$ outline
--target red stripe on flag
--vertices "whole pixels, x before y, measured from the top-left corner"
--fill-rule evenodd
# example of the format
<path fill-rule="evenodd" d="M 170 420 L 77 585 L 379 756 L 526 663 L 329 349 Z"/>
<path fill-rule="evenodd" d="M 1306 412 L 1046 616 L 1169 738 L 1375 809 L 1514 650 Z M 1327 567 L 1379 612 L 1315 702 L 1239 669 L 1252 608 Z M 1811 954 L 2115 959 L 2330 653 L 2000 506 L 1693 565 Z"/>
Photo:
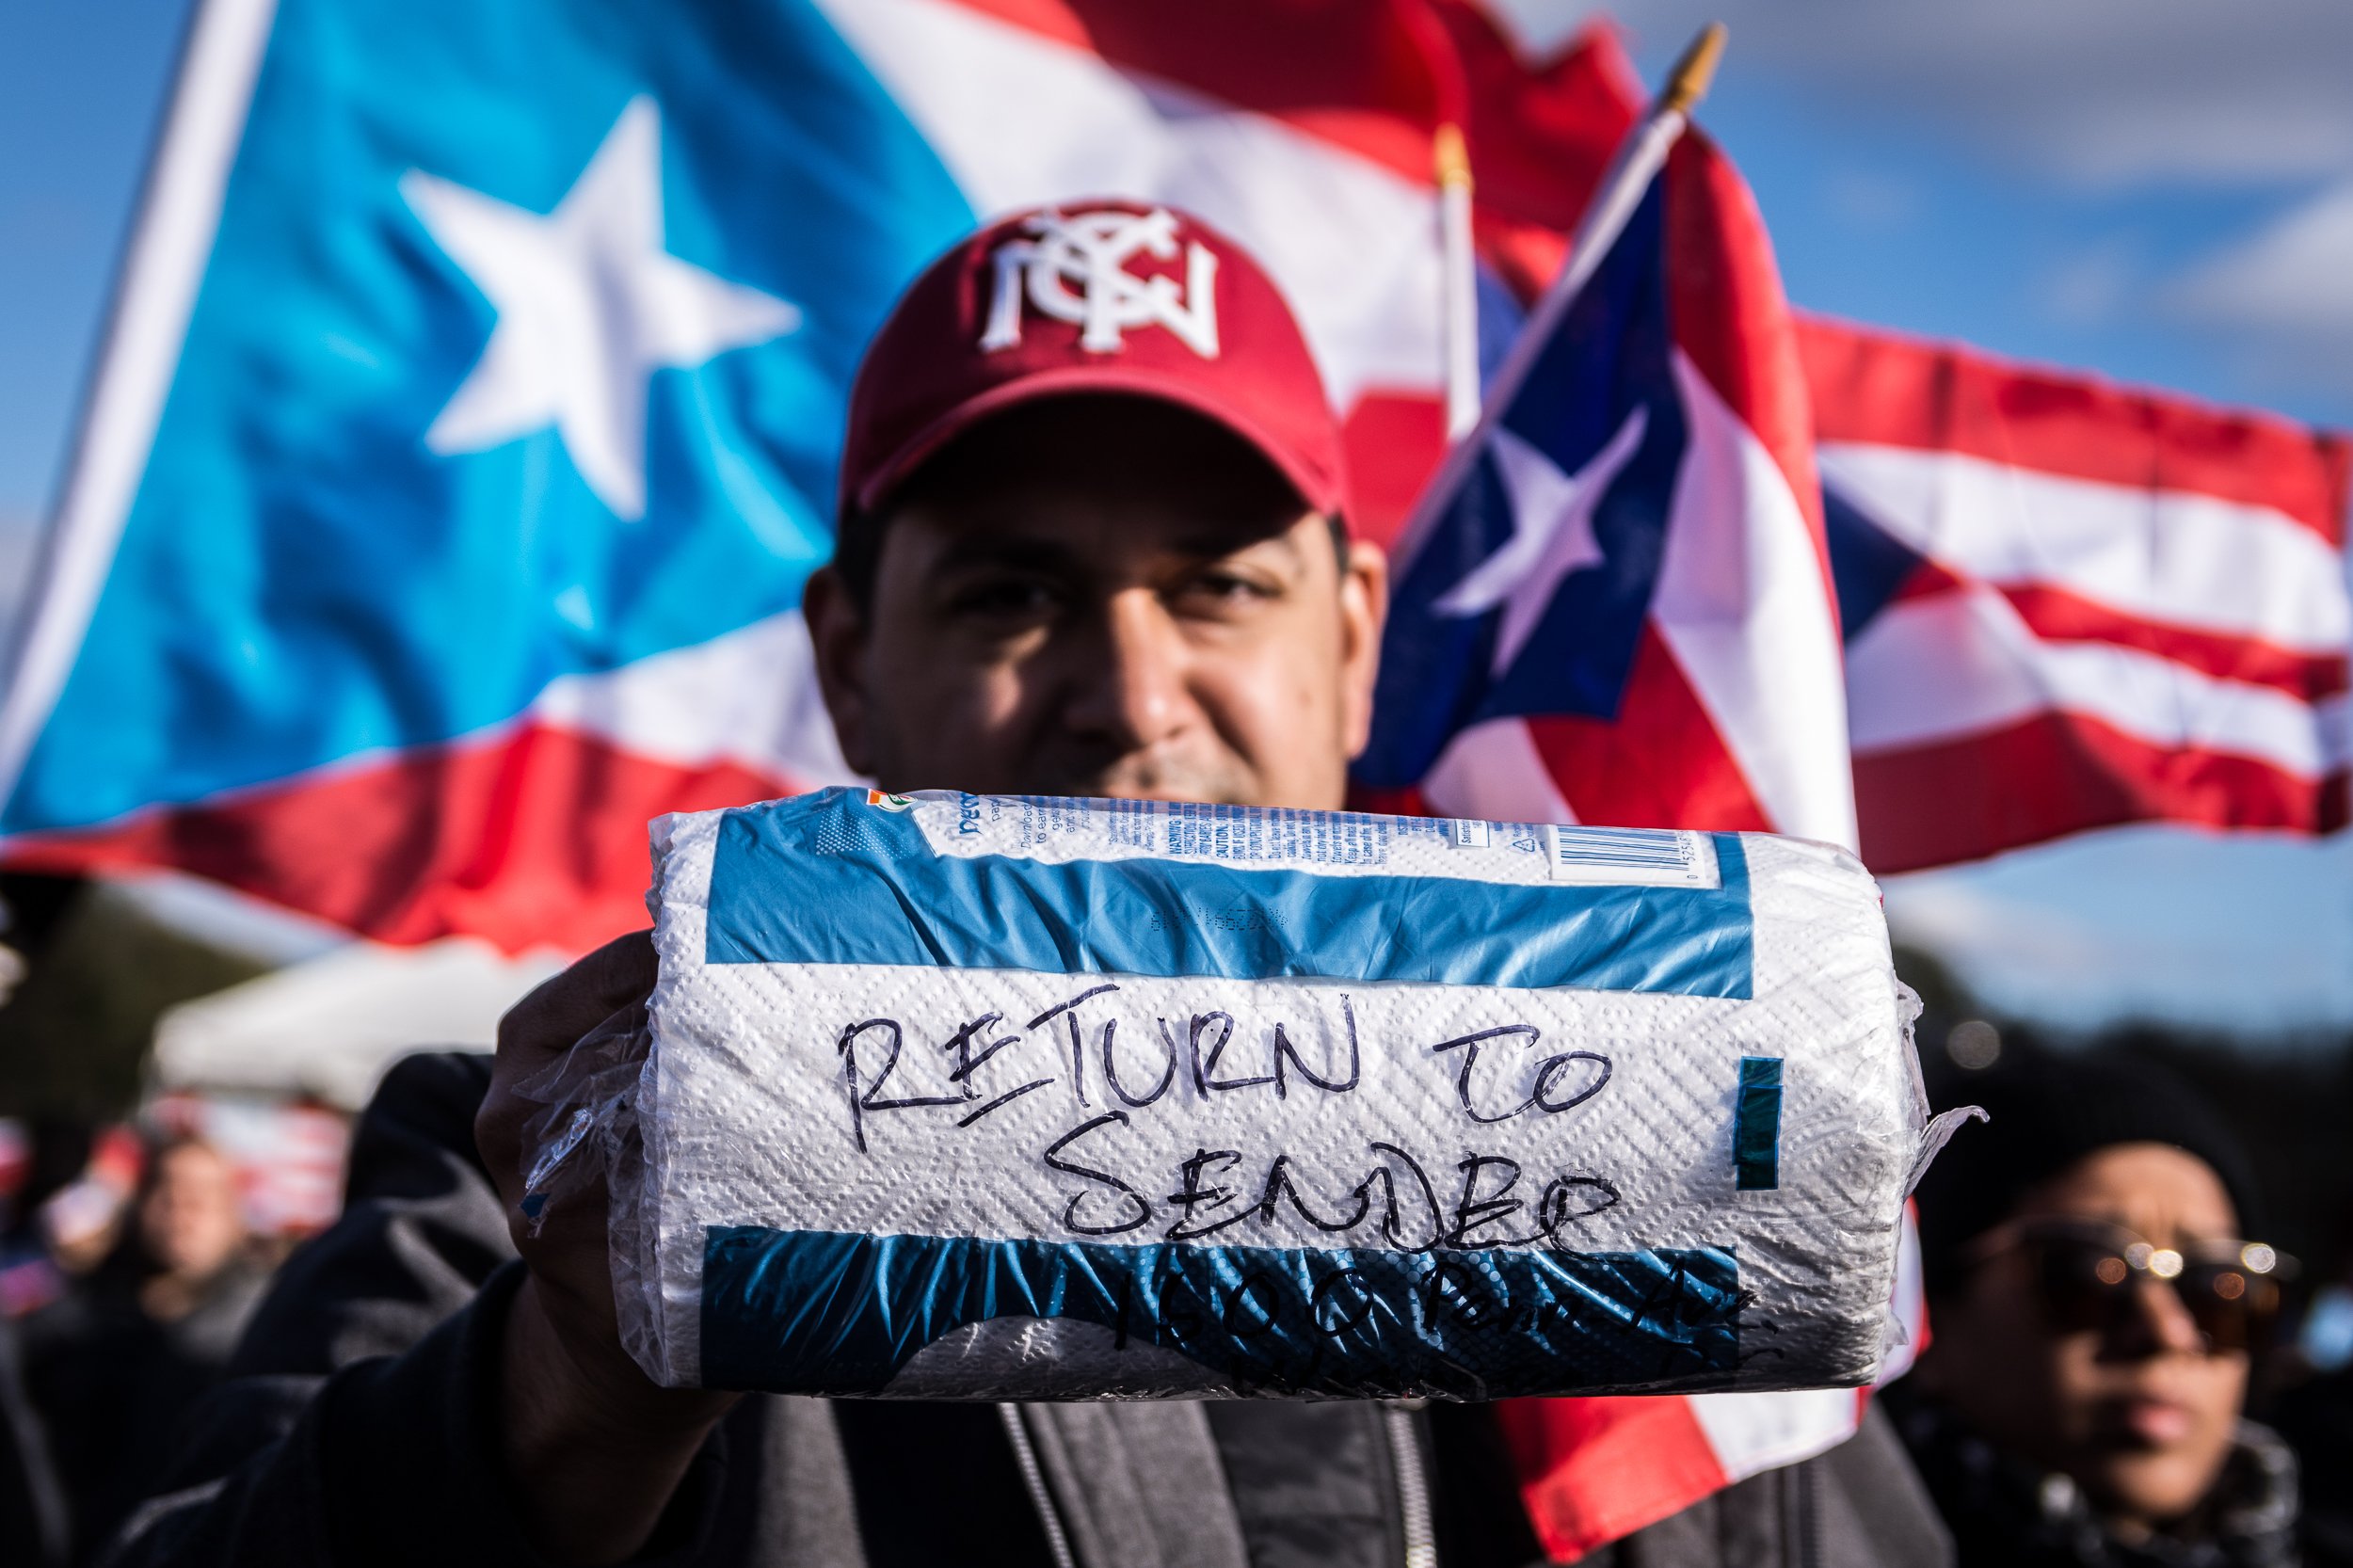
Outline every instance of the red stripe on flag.
<path fill-rule="evenodd" d="M 1863 859 L 1882 875 L 1968 860 L 2083 830 L 2155 818 L 2221 826 L 2327 832 L 2347 824 L 2346 775 L 2341 772 L 2316 781 L 2248 758 L 2214 752 L 2155 746 L 2088 715 L 2051 712 L 1974 736 L 1854 757 Z"/>
<path fill-rule="evenodd" d="M 1525 721 L 1540 757 L 1578 821 L 1614 825 L 1670 827 L 1723 831 L 1771 831 L 1765 814 L 1671 650 L 1653 627 L 1645 624 L 1615 719 L 1571 716 L 1531 716 Z"/>
<path fill-rule="evenodd" d="M 1954 452 L 2030 470 L 2142 489 L 2185 491 L 2277 510 L 2341 545 L 2353 475 L 2353 443 L 2273 415 L 2209 407 L 2185 397 L 2128 389 L 2097 376 L 2010 363 L 1971 348 L 1921 342 L 1818 317 L 1801 317 L 1798 335 L 1820 440 Z"/>
<path fill-rule="evenodd" d="M 1435 5 L 1462 59 L 1472 107 L 1467 136 L 1479 203 L 1489 212 L 1553 234 L 1574 231 L 1619 143 L 1639 117 L 1649 95 L 1608 21 L 1591 24 L 1547 63 L 1531 67 L 1497 27 L 1484 7 L 1460 0 Z"/>
<path fill-rule="evenodd" d="M 1765 225 L 1744 179 L 1696 127 L 1679 138 L 1669 157 L 1667 178 L 1667 274 L 1675 344 L 1759 441 L 1785 475 L 1806 523 L 1820 568 L 1829 614 L 1835 616 L 1805 371 Z"/>
<path fill-rule="evenodd" d="M 130 867 L 168 867 L 198 874 L 380 940 L 410 944 L 459 933 L 478 936 L 511 952 L 543 945 L 578 952 L 648 923 L 643 899 L 649 877 L 647 823 L 655 815 L 744 804 L 790 792 L 791 784 L 729 764 L 685 768 L 626 753 L 603 740 L 532 726 L 488 742 L 461 743 L 307 776 L 225 800 L 150 814 L 97 830 L 12 840 L 4 856 L 10 869 L 63 872 Z"/>
<path fill-rule="evenodd" d="M 2125 614 L 2062 589 L 2042 584 L 1995 584 L 2033 632 L 2050 641 L 2100 643 L 2134 648 L 2168 658 L 2211 677 L 2273 688 L 2310 702 L 2339 695 L 2348 689 L 2348 657 L 2344 651 L 2321 654 L 2282 648 L 2258 639 L 2184 627 Z"/>
<path fill-rule="evenodd" d="M 1523 1499 L 1541 1544 L 1552 1560 L 1572 1561 L 1593 1548 L 1665 1518 L 1726 1486 L 1729 1480 L 1687 1400 L 1679 1397 L 1504 1400 L 1494 1406 L 1520 1478 Z"/>
<path fill-rule="evenodd" d="M 1389 0 L 1193 0 L 1185 6 L 1140 5 L 1128 0 L 956 0 L 960 4 L 1071 48 L 1092 52 L 1118 67 L 1274 117 L 1425 184 L 1433 179 L 1431 136 L 1437 117 L 1431 68 Z"/>
<path fill-rule="evenodd" d="M 1375 392 L 1363 393 L 1347 416 L 1342 431 L 1348 472 L 1353 530 L 1356 536 L 1389 549 L 1446 448 L 1444 405 L 1428 393 Z"/>
<path fill-rule="evenodd" d="M 1344 807 L 1352 811 L 1428 818 L 1439 815 L 1417 787 L 1376 788 L 1358 784 L 1351 780 Z"/>
<path fill-rule="evenodd" d="M 1201 0 L 1181 6 L 1135 4 L 1133 0 L 953 0 L 960 5 L 1067 47 L 1096 54 L 1112 66 L 1284 121 L 1420 184 L 1433 183 L 1432 138 L 1440 106 L 1424 31 L 1406 20 L 1409 8 L 1427 7 L 1459 57 L 1471 108 L 1466 132 L 1482 214 L 1504 229 L 1572 230 L 1616 144 L 1646 98 L 1614 31 L 1606 24 L 1589 26 L 1547 63 L 1531 67 L 1481 7 L 1464 0 Z"/>

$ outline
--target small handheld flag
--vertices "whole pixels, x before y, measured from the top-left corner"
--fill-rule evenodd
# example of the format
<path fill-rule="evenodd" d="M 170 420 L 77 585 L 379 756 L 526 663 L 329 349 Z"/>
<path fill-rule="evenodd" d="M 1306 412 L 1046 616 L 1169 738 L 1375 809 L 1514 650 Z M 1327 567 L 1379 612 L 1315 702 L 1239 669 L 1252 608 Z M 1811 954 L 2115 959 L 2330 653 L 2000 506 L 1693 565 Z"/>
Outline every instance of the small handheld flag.
<path fill-rule="evenodd" d="M 1852 844 L 1836 628 L 1794 338 L 1761 224 L 1738 178 L 1685 119 L 1722 47 L 1714 28 L 1697 40 L 1657 106 L 1630 131 L 1579 228 L 1571 254 L 1497 376 L 1479 426 L 1451 452 L 1401 537 L 1372 740 L 1357 774 L 1377 801 L 1530 820 L 1772 829 Z"/>

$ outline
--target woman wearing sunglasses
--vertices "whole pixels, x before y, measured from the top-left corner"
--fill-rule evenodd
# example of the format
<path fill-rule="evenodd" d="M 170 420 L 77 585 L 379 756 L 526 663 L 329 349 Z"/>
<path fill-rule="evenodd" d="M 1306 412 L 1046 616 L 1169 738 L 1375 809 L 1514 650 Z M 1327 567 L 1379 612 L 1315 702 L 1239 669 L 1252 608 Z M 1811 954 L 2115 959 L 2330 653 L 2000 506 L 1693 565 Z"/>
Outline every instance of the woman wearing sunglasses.
<path fill-rule="evenodd" d="M 2184 1086 L 2151 1064 L 2119 1058 L 2061 1058 L 2011 1043 L 1993 1066 L 1946 1080 L 1938 1102 L 1982 1105 L 1992 1120 L 1961 1129 L 1917 1192 L 1932 1337 L 1916 1368 L 1891 1395 L 1900 1428 L 1958 1543 L 1961 1566 L 2161 1565 L 2165 1568 L 2289 1568 L 2296 1563 L 2296 1463 L 2277 1437 L 2240 1417 L 2252 1358 L 2264 1349 L 2292 1262 L 2262 1240 L 2246 1160 L 2229 1132 Z"/>

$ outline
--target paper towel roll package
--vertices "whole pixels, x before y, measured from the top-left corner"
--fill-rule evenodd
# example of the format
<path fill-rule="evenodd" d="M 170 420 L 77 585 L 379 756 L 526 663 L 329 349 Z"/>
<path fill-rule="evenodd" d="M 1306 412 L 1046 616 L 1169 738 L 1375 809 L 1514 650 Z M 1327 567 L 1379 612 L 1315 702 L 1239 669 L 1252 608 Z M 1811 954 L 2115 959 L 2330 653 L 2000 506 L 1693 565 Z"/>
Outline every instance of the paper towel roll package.
<path fill-rule="evenodd" d="M 1840 850 L 1770 836 L 1594 829 L 1191 805 L 839 791 L 657 822 L 652 1042 L 633 1093 L 642 1153 L 613 1176 L 616 1284 L 625 1342 L 660 1383 L 836 1395 L 1026 1399 L 1233 1395 L 1447 1398 L 1864 1384 L 1881 1365 L 1904 1197 L 1925 1141 L 1916 1073 L 1875 883 Z"/>

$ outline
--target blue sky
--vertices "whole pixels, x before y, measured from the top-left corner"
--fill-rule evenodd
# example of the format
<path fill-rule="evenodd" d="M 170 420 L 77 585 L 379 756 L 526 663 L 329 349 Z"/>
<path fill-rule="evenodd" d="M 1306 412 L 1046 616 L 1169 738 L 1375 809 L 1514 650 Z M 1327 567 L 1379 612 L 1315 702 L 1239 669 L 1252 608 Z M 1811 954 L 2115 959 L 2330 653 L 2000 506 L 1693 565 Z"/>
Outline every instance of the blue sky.
<path fill-rule="evenodd" d="M 1652 79 L 1708 15 L 1733 24 L 1733 48 L 1703 118 L 1746 172 L 1771 226 L 1791 297 L 1801 306 L 2353 428 L 2353 8 L 2339 0 L 2269 0 L 2229 8 L 2202 0 L 1631 0 L 1613 8 Z M 2139 829 L 2009 856 L 1988 866 L 1897 880 L 1888 903 L 1898 930 L 1937 945 L 1998 1007 L 2076 1026 L 2143 1013 L 2263 1032 L 2353 1022 L 2353 846 Z M 47 506 L 186 10 L 184 0 L 11 0 L 0 20 L 0 616 L 24 572 L 35 524 Z M 1570 0 L 1495 0 L 1532 51 L 1567 35 L 1594 8 Z"/>
<path fill-rule="evenodd" d="M 2232 402 L 2259 404 L 2319 423 L 2353 427 L 2353 19 L 2343 0 L 2257 0 L 2233 7 L 2185 0 L 1625 0 L 1613 8 L 1646 74 L 1656 81 L 1702 21 L 1727 19 L 1732 47 L 1702 117 L 1744 168 L 1771 227 L 1791 298 L 1812 308 Z M 1533 49 L 1567 34 L 1597 8 L 1573 0 L 1493 0 Z"/>
<path fill-rule="evenodd" d="M 0 16 L 0 535 L 18 535 L 46 508 L 186 13 L 185 0 L 12 0 Z"/>

